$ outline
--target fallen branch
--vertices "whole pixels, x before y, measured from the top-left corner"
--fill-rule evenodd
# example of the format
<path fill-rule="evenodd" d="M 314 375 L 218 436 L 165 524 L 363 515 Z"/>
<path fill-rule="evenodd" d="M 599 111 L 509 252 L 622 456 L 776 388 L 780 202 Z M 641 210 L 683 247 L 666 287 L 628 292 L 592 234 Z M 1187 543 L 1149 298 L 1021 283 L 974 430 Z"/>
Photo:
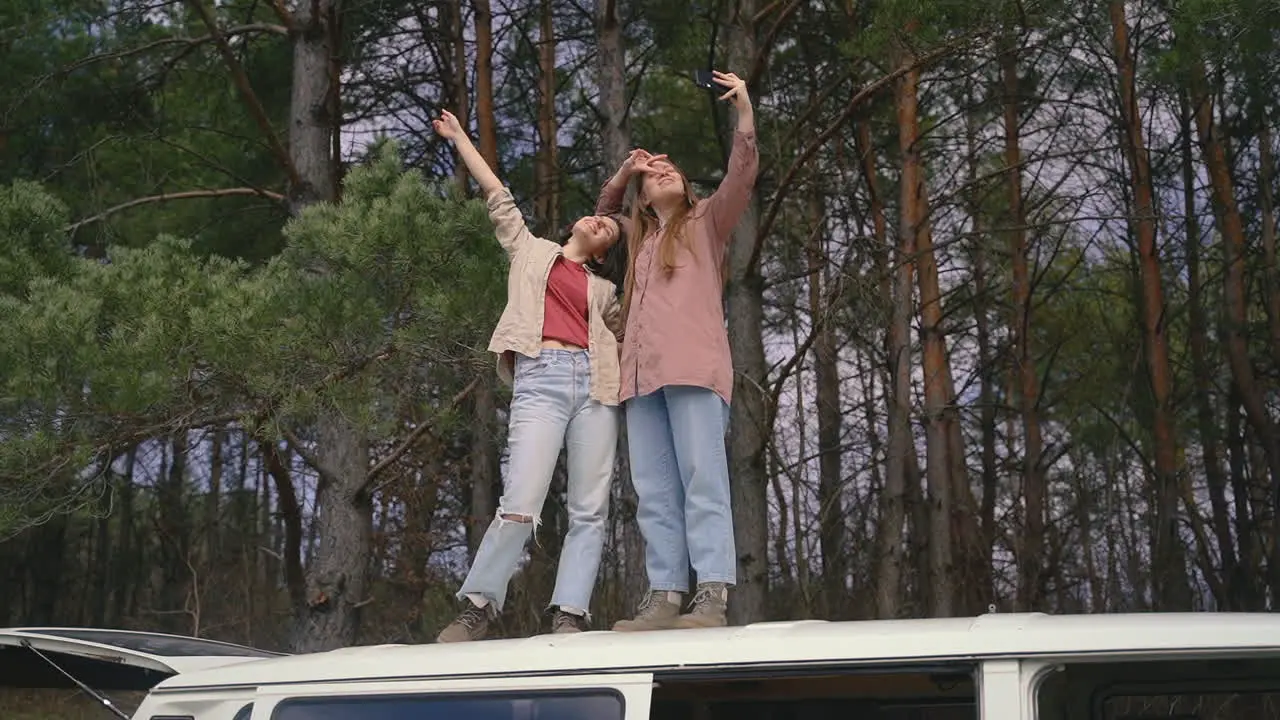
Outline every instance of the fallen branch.
<path fill-rule="evenodd" d="M 183 199 L 228 197 L 235 196 L 258 196 L 278 202 L 284 201 L 284 195 L 259 188 L 241 187 L 234 188 L 199 190 L 166 193 L 134 199 L 109 208 L 101 212 L 66 226 L 63 231 L 73 232 L 86 225 L 98 222 L 124 210 L 143 205 Z"/>

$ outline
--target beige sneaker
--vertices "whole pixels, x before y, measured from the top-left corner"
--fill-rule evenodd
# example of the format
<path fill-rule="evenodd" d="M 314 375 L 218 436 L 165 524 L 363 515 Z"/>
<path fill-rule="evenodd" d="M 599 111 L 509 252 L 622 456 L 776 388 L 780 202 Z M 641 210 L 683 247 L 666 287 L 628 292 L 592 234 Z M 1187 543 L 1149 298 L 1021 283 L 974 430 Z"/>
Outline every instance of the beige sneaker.
<path fill-rule="evenodd" d="M 570 634 L 590 631 L 590 626 L 586 617 L 557 609 L 552 620 L 552 634 Z"/>
<path fill-rule="evenodd" d="M 690 612 L 679 616 L 674 627 L 683 628 L 725 627 L 727 623 L 726 615 L 727 609 L 727 586 L 723 583 L 700 583 L 695 594 Z"/>
<path fill-rule="evenodd" d="M 491 624 L 496 618 L 496 613 L 491 603 L 482 608 L 467 600 L 465 610 L 451 623 L 439 633 L 435 642 L 442 643 L 462 642 L 482 640 L 487 637 Z"/>
<path fill-rule="evenodd" d="M 635 619 L 617 621 L 613 627 L 614 632 L 631 632 L 670 629 L 674 628 L 679 617 L 683 597 L 682 593 L 669 591 L 651 590 L 642 601 Z"/>

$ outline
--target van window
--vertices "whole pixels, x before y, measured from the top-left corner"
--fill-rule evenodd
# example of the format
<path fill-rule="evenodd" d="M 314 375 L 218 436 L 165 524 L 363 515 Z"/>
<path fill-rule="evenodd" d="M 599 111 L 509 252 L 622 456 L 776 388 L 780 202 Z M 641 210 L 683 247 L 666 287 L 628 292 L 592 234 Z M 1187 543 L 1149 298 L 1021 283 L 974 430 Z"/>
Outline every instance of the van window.
<path fill-rule="evenodd" d="M 1280 720 L 1280 658 L 1239 658 L 1190 661 L 1143 661 L 1067 664 L 1045 678 L 1039 687 L 1037 701 L 1040 720 L 1276 720 Z"/>
<path fill-rule="evenodd" d="M 951 665 L 942 667 L 912 669 L 864 668 L 799 674 L 783 670 L 761 676 L 738 676 L 715 674 L 693 677 L 678 672 L 656 675 L 649 720 L 866 720 L 978 720 L 979 716 L 973 666 Z"/>
<path fill-rule="evenodd" d="M 1224 720 L 1277 720 L 1280 716 L 1280 692 L 1270 691 L 1246 691 L 1235 692 L 1192 692 L 1154 695 L 1144 694 L 1129 694 L 1107 697 L 1101 715 L 1104 720 L 1146 720 L 1151 717 L 1163 720 L 1201 719 Z"/>
<path fill-rule="evenodd" d="M 506 695 L 491 693 L 469 695 L 355 696 L 294 699 L 281 702 L 272 714 L 273 720 L 622 720 L 624 707 L 622 696 L 611 691 L 552 694 L 516 694 Z"/>

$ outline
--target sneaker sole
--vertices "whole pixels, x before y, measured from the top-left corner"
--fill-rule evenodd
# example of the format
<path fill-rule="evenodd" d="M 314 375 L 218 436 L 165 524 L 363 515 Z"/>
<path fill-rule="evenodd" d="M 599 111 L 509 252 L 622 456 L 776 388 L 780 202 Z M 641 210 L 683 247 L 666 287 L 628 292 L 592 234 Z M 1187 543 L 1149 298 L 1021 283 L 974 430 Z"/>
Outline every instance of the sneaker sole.
<path fill-rule="evenodd" d="M 676 620 L 674 627 L 678 629 L 691 629 L 718 628 L 727 626 L 727 621 L 723 619 L 713 622 L 705 622 L 692 619 L 685 616 Z"/>
<path fill-rule="evenodd" d="M 677 619 L 673 618 L 671 621 L 662 623 L 652 623 L 636 624 L 631 621 L 622 621 L 614 625 L 613 631 L 618 632 L 641 632 L 667 630 L 677 628 Z"/>

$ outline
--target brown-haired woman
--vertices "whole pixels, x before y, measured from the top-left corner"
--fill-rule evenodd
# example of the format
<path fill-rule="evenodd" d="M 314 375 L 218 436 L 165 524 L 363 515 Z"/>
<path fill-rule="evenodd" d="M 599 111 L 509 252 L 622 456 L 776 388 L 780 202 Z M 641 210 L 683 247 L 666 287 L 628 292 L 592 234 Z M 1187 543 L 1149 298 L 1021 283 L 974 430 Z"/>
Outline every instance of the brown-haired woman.
<path fill-rule="evenodd" d="M 744 81 L 733 74 L 713 72 L 713 80 L 728 90 L 720 98 L 731 102 L 736 110 L 736 127 L 727 173 L 713 196 L 699 201 L 685 175 L 663 156 L 635 149 L 602 190 L 595 212 L 605 214 L 619 211 L 629 182 L 636 185 L 623 305 L 625 328 L 621 359 L 621 398 L 625 405 L 632 479 L 638 498 L 637 520 L 646 544 L 646 566 L 650 588 L 634 619 L 617 622 L 615 631 L 633 631 L 726 625 L 727 589 L 736 582 L 736 563 L 725 443 L 733 376 L 722 303 L 724 261 L 732 233 L 749 201 L 759 167 L 752 106 Z M 698 585 L 689 612 L 682 614 L 690 565 L 695 570 Z"/>
<path fill-rule="evenodd" d="M 601 262 L 622 238 L 622 222 L 614 216 L 586 216 L 576 221 L 562 245 L 532 235 L 511 195 L 480 154 L 453 114 L 445 110 L 432 124 L 438 135 L 454 143 L 462 161 L 483 191 L 498 240 L 509 256 L 507 303 L 488 348 L 498 355 L 499 376 L 514 387 L 509 411 L 508 466 L 499 507 L 480 544 L 468 575 L 457 595 L 465 609 L 437 636 L 437 642 L 459 642 L 485 639 L 504 603 L 508 586 L 541 513 L 561 448 L 567 448 L 569 527 L 563 545 L 551 605 L 557 609 L 552 620 L 553 633 L 581 632 L 590 628 L 589 605 L 601 558 L 618 435 L 618 336 L 622 328 L 615 284 L 593 273 L 592 261 Z"/>

